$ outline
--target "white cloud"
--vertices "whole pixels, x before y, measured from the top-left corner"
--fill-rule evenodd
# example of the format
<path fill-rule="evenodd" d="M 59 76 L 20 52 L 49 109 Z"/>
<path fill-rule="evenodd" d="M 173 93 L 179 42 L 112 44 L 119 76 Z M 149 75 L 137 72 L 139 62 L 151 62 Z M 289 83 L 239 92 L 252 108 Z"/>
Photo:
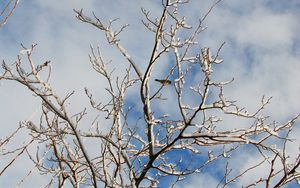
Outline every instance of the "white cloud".
<path fill-rule="evenodd" d="M 181 187 L 188 188 L 201 188 L 212 187 L 216 187 L 218 185 L 219 181 L 214 177 L 210 175 L 205 173 L 200 173 L 202 174 L 198 174 L 191 177 L 188 182 L 184 182 L 180 183 L 176 186 L 177 188 Z"/>

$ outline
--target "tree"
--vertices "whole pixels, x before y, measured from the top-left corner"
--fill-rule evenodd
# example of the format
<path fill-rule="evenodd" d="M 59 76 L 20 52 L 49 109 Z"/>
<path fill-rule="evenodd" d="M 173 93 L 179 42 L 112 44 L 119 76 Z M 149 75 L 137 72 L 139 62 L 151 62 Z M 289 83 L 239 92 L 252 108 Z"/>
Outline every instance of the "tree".
<path fill-rule="evenodd" d="M 62 97 L 57 94 L 50 84 L 51 70 L 51 61 L 36 65 L 34 59 L 35 43 L 30 48 L 23 46 L 21 53 L 27 57 L 25 61 L 20 54 L 14 64 L 3 62 L 0 80 L 11 80 L 24 86 L 42 101 L 40 122 L 27 121 L 22 122 L 16 131 L 0 142 L 0 147 L 4 148 L 13 139 L 15 134 L 23 129 L 28 130 L 31 140 L 28 144 L 12 150 L 1 150 L 1 155 L 15 154 L 3 168 L 0 174 L 4 173 L 20 155 L 28 155 L 40 173 L 50 175 L 48 187 L 54 186 L 61 187 L 65 185 L 99 187 L 150 187 L 174 186 L 188 176 L 210 170 L 216 163 L 221 162 L 225 164 L 222 175 L 218 175 L 219 183 L 216 187 L 228 187 L 250 172 L 262 166 L 267 166 L 264 176 L 244 186 L 252 187 L 258 184 L 267 187 L 281 187 L 299 179 L 300 152 L 296 159 L 291 160 L 286 152 L 286 145 L 294 141 L 289 137 L 300 114 L 283 123 L 269 123 L 268 116 L 261 113 L 270 102 L 271 97 L 262 97 L 260 106 L 252 113 L 237 105 L 236 101 L 228 99 L 225 94 L 225 87 L 234 81 L 218 81 L 214 74 L 224 61 L 219 58 L 225 42 L 216 49 L 198 45 L 198 37 L 205 29 L 203 23 L 212 10 L 220 1 L 215 1 L 207 12 L 199 21 L 197 25 L 189 26 L 185 17 L 180 15 L 180 7 L 189 2 L 165 0 L 162 4 L 162 12 L 160 17 L 152 18 L 150 10 L 142 9 L 144 26 L 154 37 L 153 48 L 144 71 L 122 45 L 119 35 L 128 25 L 122 26 L 118 29 L 114 29 L 115 19 L 107 22 L 94 15 L 88 18 L 83 10 L 74 10 L 77 19 L 98 29 L 107 37 L 107 42 L 124 56 L 128 64 L 125 75 L 114 75 L 114 69 L 102 54 L 100 47 L 91 48 L 90 62 L 94 70 L 106 79 L 108 87 L 104 90 L 111 96 L 109 101 L 97 101 L 89 89 L 84 88 L 91 107 L 100 115 L 87 126 L 84 119 L 91 118 L 85 109 L 74 114 L 68 111 L 68 100 L 75 92 L 69 93 Z M 243 170 L 229 162 L 245 147 L 253 148 L 260 154 L 261 160 Z M 241 118 L 249 123 L 247 127 L 230 129 L 222 127 L 222 117 Z M 171 59 L 168 71 L 160 78 L 154 78 L 154 71 L 160 67 L 166 55 Z M 175 115 L 169 115 L 155 106 L 169 101 L 174 100 L 172 108 L 176 111 Z M 35 142 L 39 148 L 36 153 L 30 153 L 26 148 Z M 131 99 L 127 97 L 130 88 L 140 94 L 138 98 Z M 130 100 L 140 100 L 140 106 L 130 106 Z M 100 146 L 95 152 L 87 142 Z M 103 122 L 110 127 L 103 127 Z M 161 84 L 155 88 L 154 84 Z"/>
<path fill-rule="evenodd" d="M 9 18 L 13 13 L 17 6 L 19 2 L 19 0 L 9 0 L 7 1 L 3 1 L 1 5 L 0 20 L 0 29 L 4 24 L 5 26 L 5 24 Z M 2 7 L 3 5 L 3 9 Z"/>

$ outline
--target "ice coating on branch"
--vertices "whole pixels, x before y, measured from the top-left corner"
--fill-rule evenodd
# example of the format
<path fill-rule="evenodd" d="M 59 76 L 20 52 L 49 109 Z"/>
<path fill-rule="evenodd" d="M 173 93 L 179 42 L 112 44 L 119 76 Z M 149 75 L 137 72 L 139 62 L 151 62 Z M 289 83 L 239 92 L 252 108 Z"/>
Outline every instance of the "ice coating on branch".
<path fill-rule="evenodd" d="M 201 55 L 200 59 L 202 64 L 202 70 L 208 75 L 210 75 L 213 71 L 211 67 L 211 64 L 216 63 L 214 64 L 219 64 L 223 62 L 223 60 L 222 59 L 218 59 L 212 55 L 211 50 L 208 48 L 204 48 L 202 49 L 201 50 Z"/>

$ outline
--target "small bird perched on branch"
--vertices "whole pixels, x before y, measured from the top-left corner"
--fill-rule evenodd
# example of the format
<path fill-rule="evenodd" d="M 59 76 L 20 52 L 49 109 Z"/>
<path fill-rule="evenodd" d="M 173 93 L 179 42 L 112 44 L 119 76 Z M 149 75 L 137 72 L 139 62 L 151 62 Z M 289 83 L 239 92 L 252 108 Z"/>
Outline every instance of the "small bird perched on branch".
<path fill-rule="evenodd" d="M 161 79 L 163 80 L 157 79 L 154 80 L 158 82 L 159 82 L 164 86 L 170 85 L 171 83 L 171 81 L 166 79 Z"/>

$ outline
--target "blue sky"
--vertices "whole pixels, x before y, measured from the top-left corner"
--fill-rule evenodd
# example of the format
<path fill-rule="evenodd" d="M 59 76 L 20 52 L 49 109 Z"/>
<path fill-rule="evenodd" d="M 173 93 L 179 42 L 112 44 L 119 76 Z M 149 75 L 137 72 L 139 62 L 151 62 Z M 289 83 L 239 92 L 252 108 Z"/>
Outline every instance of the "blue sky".
<path fill-rule="evenodd" d="M 153 35 L 146 32 L 141 22 L 142 16 L 140 8 L 144 7 L 151 11 L 153 15 L 160 16 L 161 4 L 148 0 L 117 1 L 104 0 L 100 1 L 66 0 L 39 0 L 21 1 L 17 9 L 6 25 L 0 29 L 0 61 L 4 60 L 8 63 L 14 62 L 21 49 L 21 43 L 29 47 L 33 42 L 38 44 L 34 56 L 36 63 L 50 60 L 53 66 L 52 85 L 58 93 L 63 95 L 68 92 L 75 90 L 75 96 L 71 99 L 69 108 L 73 112 L 82 110 L 84 105 L 88 105 L 84 92 L 84 87 L 88 87 L 92 92 L 97 93 L 96 97 L 106 99 L 108 95 L 101 91 L 106 86 L 103 78 L 99 77 L 92 69 L 89 63 L 90 44 L 95 46 L 100 44 L 104 57 L 118 64 L 117 74 L 124 74 L 125 61 L 121 55 L 107 44 L 103 34 L 92 27 L 78 21 L 73 10 L 83 8 L 86 14 L 91 15 L 92 11 L 101 18 L 106 20 L 120 17 L 119 24 L 131 24 L 120 36 L 122 43 L 143 70 L 146 67 L 153 41 Z M 216 51 L 223 41 L 227 42 L 220 54 L 225 63 L 217 71 L 216 79 L 230 80 L 233 76 L 236 80 L 225 90 L 228 97 L 237 100 L 239 104 L 253 110 L 258 106 L 262 95 L 273 96 L 271 103 L 263 112 L 270 115 L 272 120 L 283 122 L 300 112 L 299 102 L 300 86 L 298 82 L 300 69 L 300 26 L 299 22 L 300 14 L 300 2 L 296 0 L 283 1 L 237 0 L 223 0 L 213 11 L 204 24 L 208 26 L 206 31 L 200 34 L 199 41 L 201 47 L 207 46 Z M 1 138 L 16 128 L 19 122 L 30 118 L 37 119 L 40 108 L 40 101 L 34 97 L 24 88 L 14 83 L 0 81 Z M 181 11 L 191 23 L 195 23 L 199 17 L 203 15 L 213 1 L 200 1 L 192 1 Z M 218 181 L 208 173 L 204 173 L 200 176 L 196 175 L 185 181 L 185 187 L 195 187 L 205 180 L 209 188 Z M 16 170 L 11 170 L 7 176 L 0 177 L 0 187 L 8 187 L 15 186 L 12 177 L 18 178 L 23 177 L 25 173 L 17 166 Z M 171 103 L 167 101 L 157 107 L 162 113 L 177 114 L 170 107 Z M 244 124 L 232 124 L 230 120 L 224 121 L 224 127 L 230 128 L 244 126 Z M 159 77 L 169 67 L 163 64 L 160 69 L 155 71 L 154 76 Z M 245 157 L 244 165 L 255 162 L 255 156 L 242 156 Z M 298 147 L 290 146 L 289 151 L 292 157 L 298 152 Z M 16 163 L 24 165 L 24 169 L 30 169 L 29 161 Z M 26 136 L 21 134 L 15 144 L 22 143 Z M 24 187 L 29 187 L 37 182 L 28 181 L 24 183 Z M 292 136 L 300 135 L 300 129 L 296 128 Z M 137 94 L 133 91 L 129 93 L 129 97 L 133 97 Z M 38 182 L 42 184 L 47 180 L 40 178 Z M 242 179 L 240 184 L 247 183 L 248 179 Z M 165 61 L 171 60 L 164 56 Z M 253 179 L 258 174 L 253 173 Z M 171 93 L 172 89 L 165 91 Z"/>

